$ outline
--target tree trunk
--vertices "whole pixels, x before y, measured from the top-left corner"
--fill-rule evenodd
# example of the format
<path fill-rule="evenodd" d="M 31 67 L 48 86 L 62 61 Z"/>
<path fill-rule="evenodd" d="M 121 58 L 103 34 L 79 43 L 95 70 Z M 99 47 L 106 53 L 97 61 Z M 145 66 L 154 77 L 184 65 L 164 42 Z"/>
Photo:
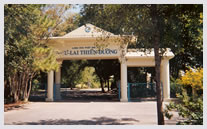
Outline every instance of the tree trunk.
<path fill-rule="evenodd" d="M 26 80 L 24 85 L 25 85 L 24 93 L 24 97 L 23 100 L 25 101 L 27 99 L 28 95 L 28 87 L 29 77 L 28 79 L 29 75 Z"/>
<path fill-rule="evenodd" d="M 17 80 L 19 84 L 19 87 L 20 91 L 19 89 L 20 92 L 19 97 L 21 101 L 24 97 L 24 93 L 25 81 L 25 73 L 27 71 L 23 70 L 24 72 L 19 72 L 19 79 Z"/>
<path fill-rule="evenodd" d="M 19 90 L 18 83 L 16 77 L 17 79 L 17 74 L 14 74 L 11 81 L 12 81 L 12 90 L 13 94 L 14 102 L 18 102 L 19 101 L 18 90 Z"/>
<path fill-rule="evenodd" d="M 157 50 L 155 50 L 155 67 L 156 77 L 155 75 L 156 84 L 157 100 L 157 104 L 158 120 L 158 124 L 160 125 L 164 125 L 164 117 L 162 103 L 163 102 L 162 99 L 161 88 L 160 73 L 160 68 L 161 58 L 158 54 L 158 56 L 156 56 L 158 53 L 159 49 Z"/>
<path fill-rule="evenodd" d="M 152 37 L 154 42 L 154 46 L 155 62 L 155 70 L 156 76 L 155 74 L 156 85 L 157 101 L 157 107 L 158 121 L 158 125 L 164 125 L 164 117 L 162 103 L 161 87 L 160 76 L 160 71 L 161 57 L 159 53 L 159 49 L 160 35 L 159 29 L 160 29 L 158 17 L 159 17 L 158 14 L 157 5 L 151 5 L 151 12 L 152 20 L 154 27 L 153 33 L 154 33 L 153 37 Z"/>
<path fill-rule="evenodd" d="M 102 87 L 102 92 L 105 93 L 103 82 L 102 78 L 101 80 L 100 78 L 101 89 Z"/>
<path fill-rule="evenodd" d="M 24 88 L 23 91 L 24 89 L 23 100 L 27 97 L 27 90 L 28 86 L 29 76 L 28 75 L 24 77 L 23 82 L 25 82 L 21 84 L 25 87 Z"/>
<path fill-rule="evenodd" d="M 107 81 L 108 93 L 110 91 L 109 86 L 109 78 Z"/>
<path fill-rule="evenodd" d="M 32 79 L 29 80 L 29 89 L 27 88 L 26 89 L 25 92 L 26 92 L 24 97 L 24 102 L 28 102 L 29 96 L 30 95 L 31 87 L 32 86 Z M 28 86 L 27 87 L 28 87 Z"/>
<path fill-rule="evenodd" d="M 15 79 L 16 84 L 15 84 L 17 87 L 17 93 L 18 101 L 21 100 L 21 96 L 20 98 L 21 94 L 21 90 L 20 77 L 17 72 L 16 77 L 16 81 Z"/>

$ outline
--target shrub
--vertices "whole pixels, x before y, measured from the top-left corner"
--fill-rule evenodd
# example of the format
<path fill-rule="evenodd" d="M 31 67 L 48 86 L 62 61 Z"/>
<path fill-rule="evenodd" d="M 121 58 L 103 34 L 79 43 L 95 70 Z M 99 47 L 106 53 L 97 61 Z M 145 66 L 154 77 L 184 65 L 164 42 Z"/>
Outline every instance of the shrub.
<path fill-rule="evenodd" d="M 169 120 L 173 115 L 168 112 L 173 111 L 177 111 L 179 115 L 180 116 L 184 118 L 184 120 L 178 122 L 177 124 L 188 125 L 202 125 L 203 123 L 203 91 L 202 93 L 203 87 L 203 68 L 199 68 L 197 69 L 191 70 L 193 69 L 188 70 L 184 76 L 183 75 L 179 81 L 179 84 L 181 84 L 182 93 L 181 94 L 177 94 L 177 96 L 179 100 L 177 103 L 173 102 L 166 106 L 165 113 L 165 115 Z M 189 88 L 191 88 L 192 93 L 189 94 Z"/>
<path fill-rule="evenodd" d="M 182 125 L 202 125 L 203 123 L 203 96 L 195 97 L 189 97 L 186 91 L 186 90 L 183 89 L 182 95 L 177 95 L 180 101 L 177 103 L 172 102 L 168 105 L 166 107 L 165 111 L 165 115 L 169 120 L 173 115 L 168 112 L 171 111 L 177 111 L 179 115 L 180 116 L 184 118 L 184 120 L 178 122 L 177 124 Z"/>
<path fill-rule="evenodd" d="M 181 84 L 186 87 L 190 87 L 189 86 L 194 90 L 198 91 L 203 89 L 203 68 L 199 68 L 195 69 L 191 69 L 186 71 L 185 75 L 181 77 L 180 84 Z"/>
<path fill-rule="evenodd" d="M 182 92 L 181 86 L 182 87 L 180 84 L 176 83 L 171 83 L 170 86 L 170 97 L 172 98 L 176 98 L 176 94 L 178 94 Z"/>

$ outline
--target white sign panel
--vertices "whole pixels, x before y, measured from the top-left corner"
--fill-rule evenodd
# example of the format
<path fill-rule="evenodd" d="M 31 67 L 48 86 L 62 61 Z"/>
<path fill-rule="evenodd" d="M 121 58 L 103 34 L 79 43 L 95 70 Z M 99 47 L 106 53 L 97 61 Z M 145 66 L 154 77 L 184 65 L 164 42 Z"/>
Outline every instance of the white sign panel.
<path fill-rule="evenodd" d="M 73 47 L 63 50 L 57 52 L 57 54 L 61 57 L 65 57 L 63 58 L 70 57 L 74 57 L 72 58 L 79 57 L 85 57 L 83 58 L 90 57 L 117 57 L 119 56 L 119 52 L 117 48 L 111 47 L 113 48 L 108 48 L 108 47 L 101 49 L 96 48 L 98 47 L 92 46 L 76 46 L 78 47 Z"/>

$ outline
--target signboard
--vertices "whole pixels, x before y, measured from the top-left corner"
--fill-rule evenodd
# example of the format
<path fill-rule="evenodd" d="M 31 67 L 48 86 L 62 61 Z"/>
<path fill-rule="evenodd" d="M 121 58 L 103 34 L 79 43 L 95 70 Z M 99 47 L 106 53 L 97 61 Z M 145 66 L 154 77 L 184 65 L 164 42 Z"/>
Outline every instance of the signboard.
<path fill-rule="evenodd" d="M 84 56 L 97 55 L 97 56 L 104 55 L 117 55 L 118 51 L 118 49 L 114 49 L 108 48 L 101 49 L 101 50 L 96 47 L 92 46 L 86 46 L 84 47 L 73 47 L 70 49 L 63 50 L 59 52 L 57 52 L 58 55 L 67 56 L 82 56 L 86 55 Z"/>

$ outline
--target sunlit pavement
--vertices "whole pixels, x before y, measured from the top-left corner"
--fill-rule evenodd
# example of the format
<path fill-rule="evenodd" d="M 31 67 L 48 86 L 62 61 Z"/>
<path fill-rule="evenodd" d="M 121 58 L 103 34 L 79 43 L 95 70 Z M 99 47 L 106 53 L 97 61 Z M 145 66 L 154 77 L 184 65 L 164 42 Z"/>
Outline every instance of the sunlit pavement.
<path fill-rule="evenodd" d="M 22 108 L 9 111 L 4 113 L 4 121 L 5 125 L 156 125 L 157 123 L 156 102 L 147 102 L 31 102 L 27 104 Z M 165 124 L 175 124 L 175 120 L 170 120 L 172 121 L 167 120 Z"/>

